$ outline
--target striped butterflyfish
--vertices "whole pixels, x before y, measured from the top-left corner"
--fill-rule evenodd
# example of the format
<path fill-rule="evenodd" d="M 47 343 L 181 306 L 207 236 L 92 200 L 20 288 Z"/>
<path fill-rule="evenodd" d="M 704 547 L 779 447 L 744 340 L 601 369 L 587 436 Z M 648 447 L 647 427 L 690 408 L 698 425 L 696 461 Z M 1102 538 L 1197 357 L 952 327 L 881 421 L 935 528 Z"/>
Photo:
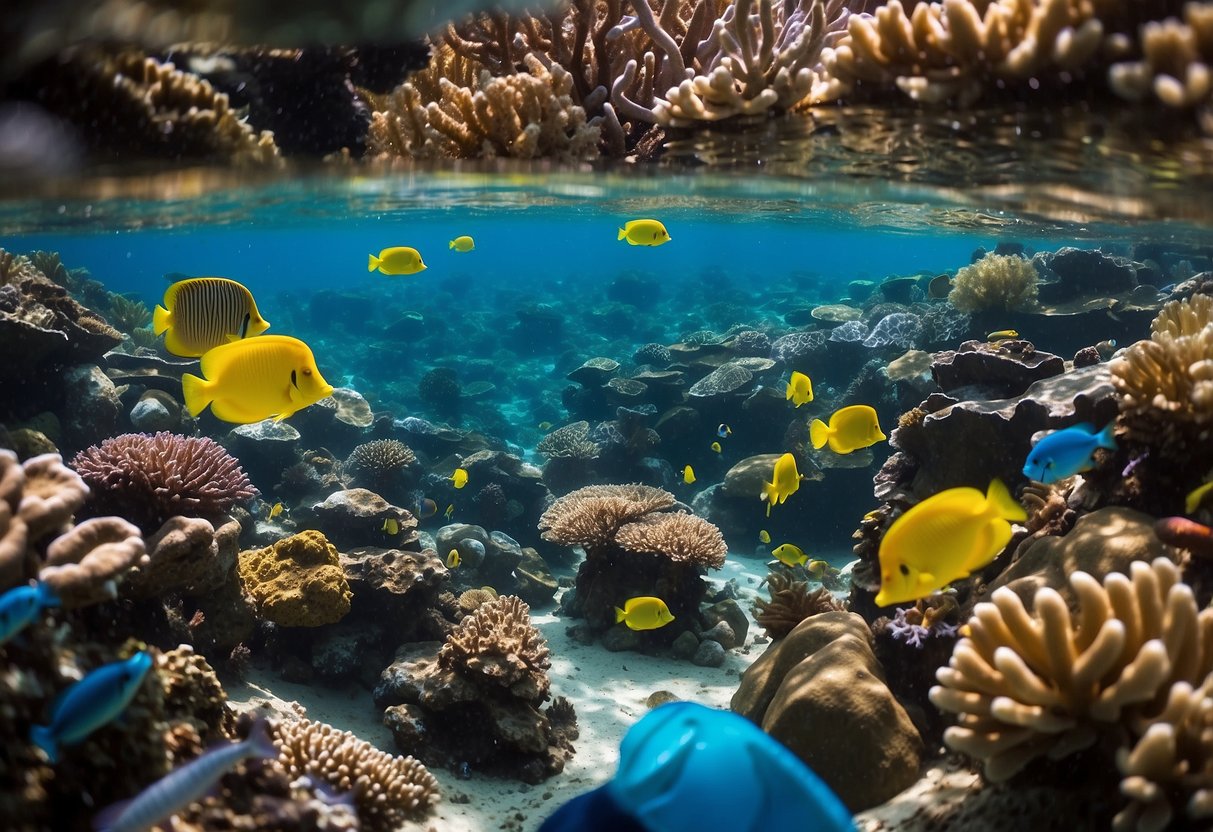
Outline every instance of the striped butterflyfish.
<path fill-rule="evenodd" d="M 196 357 L 219 345 L 263 333 L 270 325 L 259 313 L 252 295 L 246 287 L 234 280 L 217 277 L 198 277 L 175 282 L 165 292 L 162 305 L 155 308 L 152 325 L 156 335 L 165 334 L 165 347 L 173 354 L 185 357 Z"/>

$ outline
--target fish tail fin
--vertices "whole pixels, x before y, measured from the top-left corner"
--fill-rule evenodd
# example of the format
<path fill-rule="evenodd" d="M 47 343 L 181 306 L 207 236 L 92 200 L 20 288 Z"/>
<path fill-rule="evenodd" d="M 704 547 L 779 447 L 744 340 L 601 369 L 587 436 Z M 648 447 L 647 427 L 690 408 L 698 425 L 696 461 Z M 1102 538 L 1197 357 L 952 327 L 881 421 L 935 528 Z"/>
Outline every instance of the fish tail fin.
<path fill-rule="evenodd" d="M 829 438 L 829 429 L 828 425 L 819 419 L 814 419 L 810 425 L 810 438 L 814 449 L 820 449 L 825 445 Z"/>
<path fill-rule="evenodd" d="M 626 230 L 622 228 L 618 229 L 617 241 L 621 241 L 624 240 L 627 234 Z"/>
<path fill-rule="evenodd" d="M 210 383 L 203 378 L 187 373 L 182 376 L 183 394 L 186 406 L 192 416 L 197 416 L 212 402 L 213 398 L 210 394 Z"/>
<path fill-rule="evenodd" d="M 794 395 L 794 386 L 793 382 L 789 381 L 786 387 L 785 394 L 785 400 L 791 400 Z"/>
<path fill-rule="evenodd" d="M 41 749 L 47 756 L 49 761 L 52 765 L 58 763 L 58 746 L 52 731 L 51 726 L 35 725 L 31 727 L 30 740 Z"/>
<path fill-rule="evenodd" d="M 626 612 L 622 608 L 616 607 L 614 608 L 615 614 L 615 623 L 620 623 L 626 620 Z"/>
<path fill-rule="evenodd" d="M 372 254 L 368 255 L 368 272 L 371 272 L 375 270 L 380 266 L 382 262 L 379 258 Z"/>
<path fill-rule="evenodd" d="M 451 240 L 448 245 L 448 249 L 451 250 L 455 249 L 456 245 L 454 240 Z"/>
<path fill-rule="evenodd" d="M 1098 447 L 1110 450 L 1116 450 L 1117 446 L 1116 441 L 1114 436 L 1115 420 L 1111 420 L 1105 428 L 1098 433 L 1096 437 Z"/>
<path fill-rule="evenodd" d="M 157 305 L 154 310 L 153 315 L 153 333 L 158 336 L 164 333 L 169 327 L 171 323 L 171 314 L 164 306 Z"/>
<path fill-rule="evenodd" d="M 997 515 L 1009 521 L 1023 521 L 1027 519 L 1027 513 L 1020 504 L 1013 499 L 1006 486 L 998 478 L 992 479 L 986 495 L 987 501 Z"/>

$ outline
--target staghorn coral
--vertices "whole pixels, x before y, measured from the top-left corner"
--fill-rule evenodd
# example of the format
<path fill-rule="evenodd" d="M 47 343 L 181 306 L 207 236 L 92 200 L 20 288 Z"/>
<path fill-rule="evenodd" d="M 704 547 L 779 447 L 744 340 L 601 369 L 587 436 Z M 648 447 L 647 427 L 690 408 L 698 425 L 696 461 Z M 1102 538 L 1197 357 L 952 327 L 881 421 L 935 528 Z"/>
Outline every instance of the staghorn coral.
<path fill-rule="evenodd" d="M 305 776 L 322 780 L 338 793 L 352 792 L 359 819 L 366 829 L 381 832 L 403 828 L 406 822 L 422 818 L 439 799 L 438 783 L 423 765 L 412 757 L 393 756 L 381 751 L 347 731 L 340 731 L 328 724 L 301 719 L 294 722 L 278 721 L 272 724 L 272 737 L 279 752 L 278 761 L 292 779 Z"/>
<path fill-rule="evenodd" d="M 205 437 L 187 437 L 165 432 L 153 434 L 122 434 L 78 453 L 71 464 L 92 490 L 88 504 L 93 510 L 117 514 L 133 521 L 146 531 L 154 530 L 171 516 L 218 516 L 258 493 L 236 460 L 214 441 Z"/>
<path fill-rule="evenodd" d="M 1031 261 L 1014 255 L 987 254 L 975 263 L 958 270 L 947 300 L 958 310 L 971 313 L 985 311 L 1008 311 L 1028 307 L 1036 301 L 1038 273 Z"/>
<path fill-rule="evenodd" d="M 808 581 L 797 580 L 793 575 L 781 571 L 768 573 L 767 581 L 770 599 L 756 598 L 753 611 L 756 623 L 764 629 L 768 637 L 775 639 L 783 638 L 805 619 L 823 612 L 845 610 L 844 605 L 835 599 L 831 592 L 823 586 L 810 591 Z"/>
<path fill-rule="evenodd" d="M 574 459 L 587 460 L 597 458 L 601 450 L 600 446 L 588 438 L 590 427 L 588 421 L 579 421 L 557 428 L 548 434 L 538 443 L 536 450 L 548 459 Z"/>
<path fill-rule="evenodd" d="M 610 543 L 621 526 L 646 514 L 672 507 L 675 502 L 674 496 L 663 489 L 637 484 L 587 486 L 560 497 L 542 514 L 538 525 L 543 539 L 568 546 L 579 545 L 589 548 Z"/>
<path fill-rule="evenodd" d="M 438 653 L 437 659 L 439 666 L 508 689 L 511 694 L 528 701 L 541 702 L 547 698 L 550 687 L 547 671 L 550 666 L 549 652 L 545 639 L 530 622 L 528 605 L 516 596 L 502 596 L 483 603 L 450 634 Z"/>
<path fill-rule="evenodd" d="M 723 566 L 727 552 L 727 546 L 719 529 L 711 523 L 699 517 L 684 512 L 648 514 L 620 527 L 615 536 L 615 542 L 628 551 L 661 553 L 676 563 L 689 563 L 711 569 L 718 569 Z"/>
<path fill-rule="evenodd" d="M 1175 18 L 1148 22 L 1140 28 L 1141 60 L 1117 63 L 1109 68 L 1108 81 L 1113 91 L 1124 98 L 1136 102 L 1152 97 L 1167 107 L 1182 110 L 1196 110 L 1202 127 L 1206 133 L 1213 132 L 1213 114 L 1210 110 L 1210 102 L 1213 97 L 1213 2 L 1189 2 L 1184 5 L 1182 21 Z"/>
<path fill-rule="evenodd" d="M 1071 574 L 1068 581 L 1078 601 L 1073 615 L 1059 592 L 1045 587 L 1035 593 L 1035 613 L 1029 613 L 1018 595 L 1006 587 L 994 591 L 991 603 L 977 604 L 968 625 L 971 634 L 957 643 L 948 667 L 937 670 L 938 685 L 930 690 L 930 700 L 943 711 L 958 714 L 958 724 L 944 732 L 947 746 L 982 760 L 987 778 L 996 782 L 1010 778 L 1039 756 L 1059 759 L 1094 744 L 1102 734 L 1115 738 L 1124 730 L 1139 738 L 1164 707 L 1175 684 L 1201 684 L 1213 667 L 1213 608 L 1198 612 L 1191 588 L 1180 582 L 1177 566 L 1162 557 L 1151 563 L 1134 561 L 1129 574 L 1107 574 L 1102 585 L 1084 571 Z"/>
<path fill-rule="evenodd" d="M 398 440 L 392 439 L 378 439 L 356 446 L 342 465 L 342 473 L 349 477 L 352 483 L 364 481 L 372 485 L 387 483 L 416 462 L 416 456 L 408 446 Z"/>

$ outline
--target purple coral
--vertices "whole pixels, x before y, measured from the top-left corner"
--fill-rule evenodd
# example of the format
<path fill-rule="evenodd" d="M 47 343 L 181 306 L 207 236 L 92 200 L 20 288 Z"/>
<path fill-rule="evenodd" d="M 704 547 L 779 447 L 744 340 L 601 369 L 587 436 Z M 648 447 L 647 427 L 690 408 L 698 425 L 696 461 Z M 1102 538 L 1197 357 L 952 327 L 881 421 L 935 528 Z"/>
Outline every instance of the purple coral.
<path fill-rule="evenodd" d="M 921 649 L 924 645 L 924 640 L 929 637 L 955 637 L 960 629 L 957 625 L 945 623 L 937 618 L 932 622 L 915 607 L 909 608 L 897 608 L 894 618 L 885 625 L 894 639 L 903 640 L 909 645 Z"/>

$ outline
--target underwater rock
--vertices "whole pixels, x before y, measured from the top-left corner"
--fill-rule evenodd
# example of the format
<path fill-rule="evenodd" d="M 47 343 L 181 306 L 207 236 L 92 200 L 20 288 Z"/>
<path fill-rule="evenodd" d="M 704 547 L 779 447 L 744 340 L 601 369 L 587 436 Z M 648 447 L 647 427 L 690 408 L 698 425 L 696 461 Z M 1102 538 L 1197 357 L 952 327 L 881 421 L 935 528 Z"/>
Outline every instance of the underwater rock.
<path fill-rule="evenodd" d="M 180 409 L 176 414 L 172 413 L 165 403 L 158 398 L 144 393 L 130 410 L 129 419 L 133 427 L 140 432 L 152 432 L 173 430 L 180 424 Z"/>
<path fill-rule="evenodd" d="M 1097 250 L 1085 250 L 1067 246 L 1052 252 L 1040 253 L 1033 258 L 1038 269 L 1044 278 L 1038 286 L 1038 298 L 1045 303 L 1114 295 L 1134 289 L 1138 284 L 1136 264 L 1126 258 L 1109 255 Z"/>
<path fill-rule="evenodd" d="M 757 503 L 761 496 L 763 485 L 771 480 L 775 464 L 782 454 L 762 454 L 744 458 L 735 464 L 726 472 L 723 482 L 723 492 L 729 497 L 739 499 L 752 499 Z M 798 469 L 804 481 L 822 480 L 824 475 L 814 462 L 797 459 Z"/>
<path fill-rule="evenodd" d="M 705 634 L 705 639 L 700 642 L 691 660 L 694 665 L 705 667 L 719 667 L 723 665 L 726 658 L 726 651 L 724 646 L 717 641 L 708 639 Z"/>
<path fill-rule="evenodd" d="M 445 638 L 454 625 L 440 614 L 434 614 L 441 594 L 449 585 L 451 575 L 433 549 L 420 552 L 364 547 L 340 554 L 340 563 L 353 597 L 354 612 L 359 619 L 374 622 L 392 622 L 391 635 L 394 643 Z"/>
<path fill-rule="evenodd" d="M 478 569 L 484 561 L 489 543 L 489 534 L 482 526 L 460 523 L 455 523 L 440 528 L 435 536 L 437 550 L 444 558 L 451 549 L 457 549 L 463 562 L 459 568 Z"/>
<path fill-rule="evenodd" d="M 786 638 L 773 642 L 745 673 L 730 708 L 755 722 L 790 749 L 825 781 L 852 811 L 860 811 L 883 803 L 916 781 L 924 744 L 910 719 L 884 683 L 882 671 L 873 653 L 871 630 L 859 615 L 843 612 L 825 612 L 800 623 Z"/>
<path fill-rule="evenodd" d="M 727 598 L 704 608 L 701 612 L 704 626 L 709 629 L 703 634 L 703 638 L 711 638 L 709 634 L 718 623 L 726 623 L 734 639 L 734 643 L 730 644 L 722 642 L 727 649 L 743 645 L 748 634 L 749 619 L 735 599 Z"/>
<path fill-rule="evenodd" d="M 988 342 L 971 340 L 963 343 L 955 350 L 935 353 L 929 370 L 936 382 L 944 391 L 950 393 L 963 388 L 966 398 L 1007 398 L 1020 395 L 1034 382 L 1065 372 L 1065 362 L 1061 357 L 1037 350 L 1027 341 Z"/>
<path fill-rule="evenodd" d="M 311 669 L 317 677 L 338 681 L 353 679 L 359 676 L 363 660 L 367 656 L 371 639 L 364 633 L 347 631 L 337 632 L 325 630 L 311 646 Z"/>
<path fill-rule="evenodd" d="M 567 378 L 585 387 L 597 388 L 603 386 L 613 374 L 619 370 L 620 366 L 618 362 L 612 359 L 604 357 L 595 357 L 587 360 L 579 367 L 567 374 Z"/>
<path fill-rule="evenodd" d="M 239 523 L 229 518 L 216 519 L 214 523 L 204 518 L 172 517 L 147 539 L 148 563 L 132 572 L 122 594 L 141 599 L 164 597 L 178 593 L 200 595 L 219 588 L 233 578 L 238 554 L 241 529 Z"/>
<path fill-rule="evenodd" d="M 338 552 L 321 532 L 308 530 L 284 539 L 270 547 L 241 552 L 238 561 L 240 577 L 247 592 L 253 597 L 261 617 L 286 627 L 315 627 L 340 621 L 350 610 L 352 594 L 342 571 Z"/>
<path fill-rule="evenodd" d="M 409 511 L 390 504 L 377 494 L 363 488 L 354 488 L 332 493 L 323 501 L 312 505 L 309 510 L 315 527 L 342 550 L 362 546 L 376 546 L 389 542 L 399 549 L 417 541 L 417 520 Z M 400 529 L 397 536 L 390 535 L 383 527 L 388 520 L 396 521 Z"/>
<path fill-rule="evenodd" d="M 261 483 L 263 488 L 279 481 L 284 470 L 299 460 L 301 450 L 300 433 L 290 424 L 269 419 L 254 423 L 240 425 L 229 432 L 225 444 L 228 448 L 241 462 L 253 481 Z"/>
<path fill-rule="evenodd" d="M 683 660 L 690 660 L 695 654 L 699 647 L 699 638 L 692 632 L 688 630 L 681 633 L 672 643 L 670 647 L 670 654 L 672 658 Z"/>
<path fill-rule="evenodd" d="M 560 584 L 550 571 L 547 563 L 534 548 L 524 546 L 521 550 L 522 558 L 514 570 L 515 582 L 515 592 L 529 605 L 533 608 L 545 605 L 551 601 Z"/>
<path fill-rule="evenodd" d="M 620 652 L 640 649 L 641 639 L 637 632 L 621 625 L 616 625 L 603 633 L 601 639 L 602 648 L 610 652 Z"/>
<path fill-rule="evenodd" d="M 62 376 L 61 386 L 67 401 L 72 403 L 61 420 L 63 434 L 62 445 L 65 450 L 78 451 L 117 433 L 123 415 L 123 411 L 115 385 L 96 365 L 77 365 L 65 371 Z"/>
<path fill-rule="evenodd" d="M 522 562 L 523 554 L 520 544 L 507 534 L 495 530 L 489 536 L 489 541 L 485 549 L 484 561 L 480 569 L 482 576 L 491 584 L 500 586 L 513 584 L 513 574 L 516 567 Z"/>

